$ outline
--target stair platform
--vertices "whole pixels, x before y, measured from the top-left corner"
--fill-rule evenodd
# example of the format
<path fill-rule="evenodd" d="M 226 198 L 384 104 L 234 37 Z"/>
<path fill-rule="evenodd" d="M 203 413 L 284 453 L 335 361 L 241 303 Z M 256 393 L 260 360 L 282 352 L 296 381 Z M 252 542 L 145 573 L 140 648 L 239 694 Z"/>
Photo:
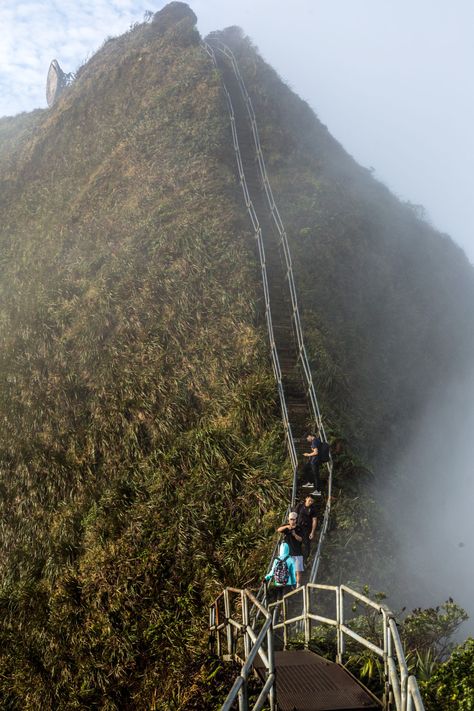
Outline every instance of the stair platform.
<path fill-rule="evenodd" d="M 382 708 L 382 704 L 348 672 L 341 666 L 307 650 L 275 651 L 276 683 L 276 691 L 278 711 L 374 711 Z M 263 680 L 264 668 L 258 655 L 254 667 Z"/>

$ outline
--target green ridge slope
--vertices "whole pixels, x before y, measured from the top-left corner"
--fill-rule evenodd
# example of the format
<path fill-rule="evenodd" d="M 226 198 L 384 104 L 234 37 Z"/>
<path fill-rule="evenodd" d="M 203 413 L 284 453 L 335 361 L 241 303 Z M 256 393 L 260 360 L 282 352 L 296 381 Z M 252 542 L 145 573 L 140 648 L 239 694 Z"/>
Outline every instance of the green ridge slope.
<path fill-rule="evenodd" d="M 0 705 L 4 708 L 172 708 L 173 694 L 181 704 L 189 692 L 183 676 L 199 664 L 206 604 L 224 584 L 252 582 L 268 557 L 269 534 L 281 514 L 285 456 L 279 416 L 260 313 L 255 309 L 261 292 L 251 239 L 239 202 L 219 81 L 199 43 L 190 17 L 164 31 L 159 19 L 105 45 L 80 72 L 76 82 L 51 111 L 42 114 L 31 139 L 19 147 L 15 176 L 5 174 L 2 185 L 1 370 L 1 548 Z"/>
<path fill-rule="evenodd" d="M 266 563 L 274 529 L 286 502 L 290 475 L 267 346 L 258 263 L 235 172 L 226 107 L 219 79 L 200 43 L 193 13 L 177 2 L 122 37 L 110 41 L 78 72 L 77 79 L 51 110 L 0 121 L 0 137 L 9 139 L 0 152 L 1 255 L 0 300 L 0 415 L 0 557 L 3 572 L 0 593 L 0 706 L 11 709 L 203 709 L 216 707 L 222 670 L 211 680 L 206 650 L 206 606 L 224 584 L 256 585 Z M 460 250 L 412 214 L 349 158 L 305 105 L 286 88 L 238 31 L 228 30 L 223 36 L 235 49 L 253 97 L 274 192 L 289 231 L 308 341 L 326 416 L 336 442 L 338 483 L 342 489 L 326 572 L 360 568 L 360 560 L 342 544 L 347 526 L 365 511 L 347 502 L 362 480 L 363 466 L 384 459 L 383 443 L 400 436 L 403 417 L 415 417 L 437 379 L 463 367 L 474 329 L 461 304 L 473 295 L 473 272 Z M 375 518 L 363 524 L 355 541 L 370 545 Z"/>

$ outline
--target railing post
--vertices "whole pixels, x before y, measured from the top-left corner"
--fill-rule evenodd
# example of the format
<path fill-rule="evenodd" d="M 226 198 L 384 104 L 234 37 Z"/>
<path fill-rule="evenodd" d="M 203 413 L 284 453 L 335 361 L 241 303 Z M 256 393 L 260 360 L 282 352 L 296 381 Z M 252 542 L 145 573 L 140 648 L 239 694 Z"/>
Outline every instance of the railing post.
<path fill-rule="evenodd" d="M 390 694 L 390 685 L 388 661 L 390 646 L 390 635 L 388 622 L 387 611 L 382 607 L 381 609 L 383 625 L 383 649 L 384 679 L 384 686 L 383 701 L 384 709 L 390 710 L 391 703 Z"/>
<path fill-rule="evenodd" d="M 229 590 L 226 588 L 224 591 L 224 609 L 226 629 L 227 643 L 227 649 L 229 657 L 233 657 L 232 640 L 232 630 L 231 626 L 229 622 L 230 616 L 230 605 Z"/>
<path fill-rule="evenodd" d="M 303 591 L 303 602 L 304 624 L 304 637 L 305 641 L 304 645 L 307 650 L 310 642 L 311 632 L 311 620 L 309 617 L 309 609 L 310 595 L 310 591 L 307 585 L 305 585 Z"/>
<path fill-rule="evenodd" d="M 218 599 L 215 603 L 215 614 L 217 641 L 217 655 L 220 659 L 222 655 L 221 636 L 221 631 L 219 628 L 220 620 Z"/>
<path fill-rule="evenodd" d="M 295 506 L 297 490 L 297 482 L 298 468 L 296 465 L 293 475 L 292 495 L 291 498 L 291 506 L 293 507 Z"/>
<path fill-rule="evenodd" d="M 267 645 L 268 667 L 268 675 L 275 675 L 275 662 L 273 640 L 273 627 L 270 623 L 267 633 Z M 276 711 L 276 695 L 275 680 L 270 689 L 269 695 L 270 711 Z"/>
<path fill-rule="evenodd" d="M 286 610 L 286 601 L 284 595 L 282 598 L 283 615 L 283 619 L 284 627 L 283 626 L 284 634 L 284 650 L 288 649 L 287 648 L 288 638 L 287 625 L 286 621 L 287 617 Z"/>
<path fill-rule="evenodd" d="M 243 631 L 244 649 L 244 656 L 246 662 L 250 651 L 250 640 L 248 632 L 249 620 L 248 599 L 244 589 L 241 592 L 242 615 L 242 619 L 244 627 Z"/>
<path fill-rule="evenodd" d="M 388 711 L 391 711 L 392 707 L 396 708 L 394 700 L 394 696 L 393 687 L 391 679 L 390 665 L 390 661 L 393 655 L 392 646 L 392 640 L 390 627 L 389 622 L 389 618 L 387 618 L 387 656 L 388 678 L 388 696 L 387 707 Z"/>
<path fill-rule="evenodd" d="M 247 678 L 245 675 L 243 678 L 243 683 L 239 691 L 239 711 L 248 711 L 248 695 L 247 682 Z"/>
<path fill-rule="evenodd" d="M 401 711 L 407 711 L 407 696 L 408 674 L 405 665 L 400 665 L 400 672 L 401 670 L 400 679 L 400 684 L 401 706 Z"/>
<path fill-rule="evenodd" d="M 213 604 L 209 609 L 209 627 L 210 633 L 209 637 L 210 641 L 210 650 L 212 654 L 215 650 L 216 629 L 215 618 L 215 605 Z"/>
<path fill-rule="evenodd" d="M 339 586 L 337 591 L 338 605 L 338 611 L 337 609 L 338 617 L 337 631 L 338 641 L 338 656 L 337 660 L 341 665 L 343 662 L 343 658 L 345 651 L 345 640 L 344 633 L 342 627 L 344 624 L 344 593 L 343 588 Z"/>

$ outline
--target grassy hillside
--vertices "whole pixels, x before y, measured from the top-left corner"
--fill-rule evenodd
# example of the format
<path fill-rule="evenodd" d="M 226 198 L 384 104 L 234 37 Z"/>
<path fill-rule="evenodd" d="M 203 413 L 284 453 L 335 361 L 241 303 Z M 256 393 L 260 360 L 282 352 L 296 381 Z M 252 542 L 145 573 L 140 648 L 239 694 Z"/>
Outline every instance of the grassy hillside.
<path fill-rule="evenodd" d="M 224 584 L 255 585 L 261 575 L 288 492 L 289 472 L 265 333 L 259 270 L 235 172 L 226 107 L 220 81 L 200 43 L 193 14 L 178 4 L 102 47 L 52 109 L 0 121 L 1 274 L 0 279 L 0 558 L 3 573 L 0 588 L 0 707 L 11 709 L 214 709 L 220 686 L 228 688 L 222 670 L 210 666 L 206 651 L 206 606 Z M 359 545 L 372 546 L 376 517 L 357 496 L 386 441 L 402 432 L 403 418 L 415 416 L 437 378 L 463 365 L 462 354 L 474 329 L 459 304 L 473 293 L 473 275 L 462 253 L 398 202 L 345 154 L 307 107 L 285 87 L 239 32 L 225 33 L 237 51 L 255 103 L 276 196 L 289 229 L 306 330 L 327 420 L 338 443 L 338 498 L 326 574 L 360 570 Z"/>
<path fill-rule="evenodd" d="M 16 172 L 16 162 L 18 154 L 22 147 L 33 137 L 36 126 L 40 124 L 42 118 L 45 112 L 39 109 L 28 113 L 23 113 L 17 116 L 0 118 L 0 162 L 1 176 L 0 180 L 5 183 L 9 175 Z"/>
<path fill-rule="evenodd" d="M 252 583 L 268 556 L 269 535 L 279 517 L 287 474 L 280 422 L 259 308 L 260 290 L 252 243 L 238 203 L 219 84 L 189 17 L 163 31 L 159 19 L 106 44 L 80 72 L 77 81 L 52 110 L 41 114 L 32 139 L 21 145 L 14 178 L 3 181 L 4 215 L 1 227 L 1 414 L 0 457 L 1 555 L 0 699 L 2 708 L 175 708 L 191 693 L 184 676 L 198 668 L 206 619 L 204 605 L 226 583 Z"/>

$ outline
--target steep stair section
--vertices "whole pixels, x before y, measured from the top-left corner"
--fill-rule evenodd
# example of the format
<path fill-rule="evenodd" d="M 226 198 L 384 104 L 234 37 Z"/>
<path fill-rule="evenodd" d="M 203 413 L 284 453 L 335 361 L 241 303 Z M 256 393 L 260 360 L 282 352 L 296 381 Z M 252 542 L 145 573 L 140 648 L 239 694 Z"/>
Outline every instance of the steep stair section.
<path fill-rule="evenodd" d="M 235 123 L 245 176 L 250 197 L 256 211 L 262 232 L 265 254 L 273 330 L 281 370 L 284 393 L 295 448 L 301 462 L 302 452 L 308 449 L 304 436 L 314 427 L 314 420 L 299 362 L 298 349 L 293 327 L 292 308 L 286 277 L 286 270 L 279 242 L 279 236 L 272 219 L 265 197 L 256 157 L 253 135 L 245 104 L 234 72 L 223 55 L 216 51 L 216 61 L 224 83 L 230 95 L 234 111 Z M 297 498 L 302 495 L 297 487 Z"/>

